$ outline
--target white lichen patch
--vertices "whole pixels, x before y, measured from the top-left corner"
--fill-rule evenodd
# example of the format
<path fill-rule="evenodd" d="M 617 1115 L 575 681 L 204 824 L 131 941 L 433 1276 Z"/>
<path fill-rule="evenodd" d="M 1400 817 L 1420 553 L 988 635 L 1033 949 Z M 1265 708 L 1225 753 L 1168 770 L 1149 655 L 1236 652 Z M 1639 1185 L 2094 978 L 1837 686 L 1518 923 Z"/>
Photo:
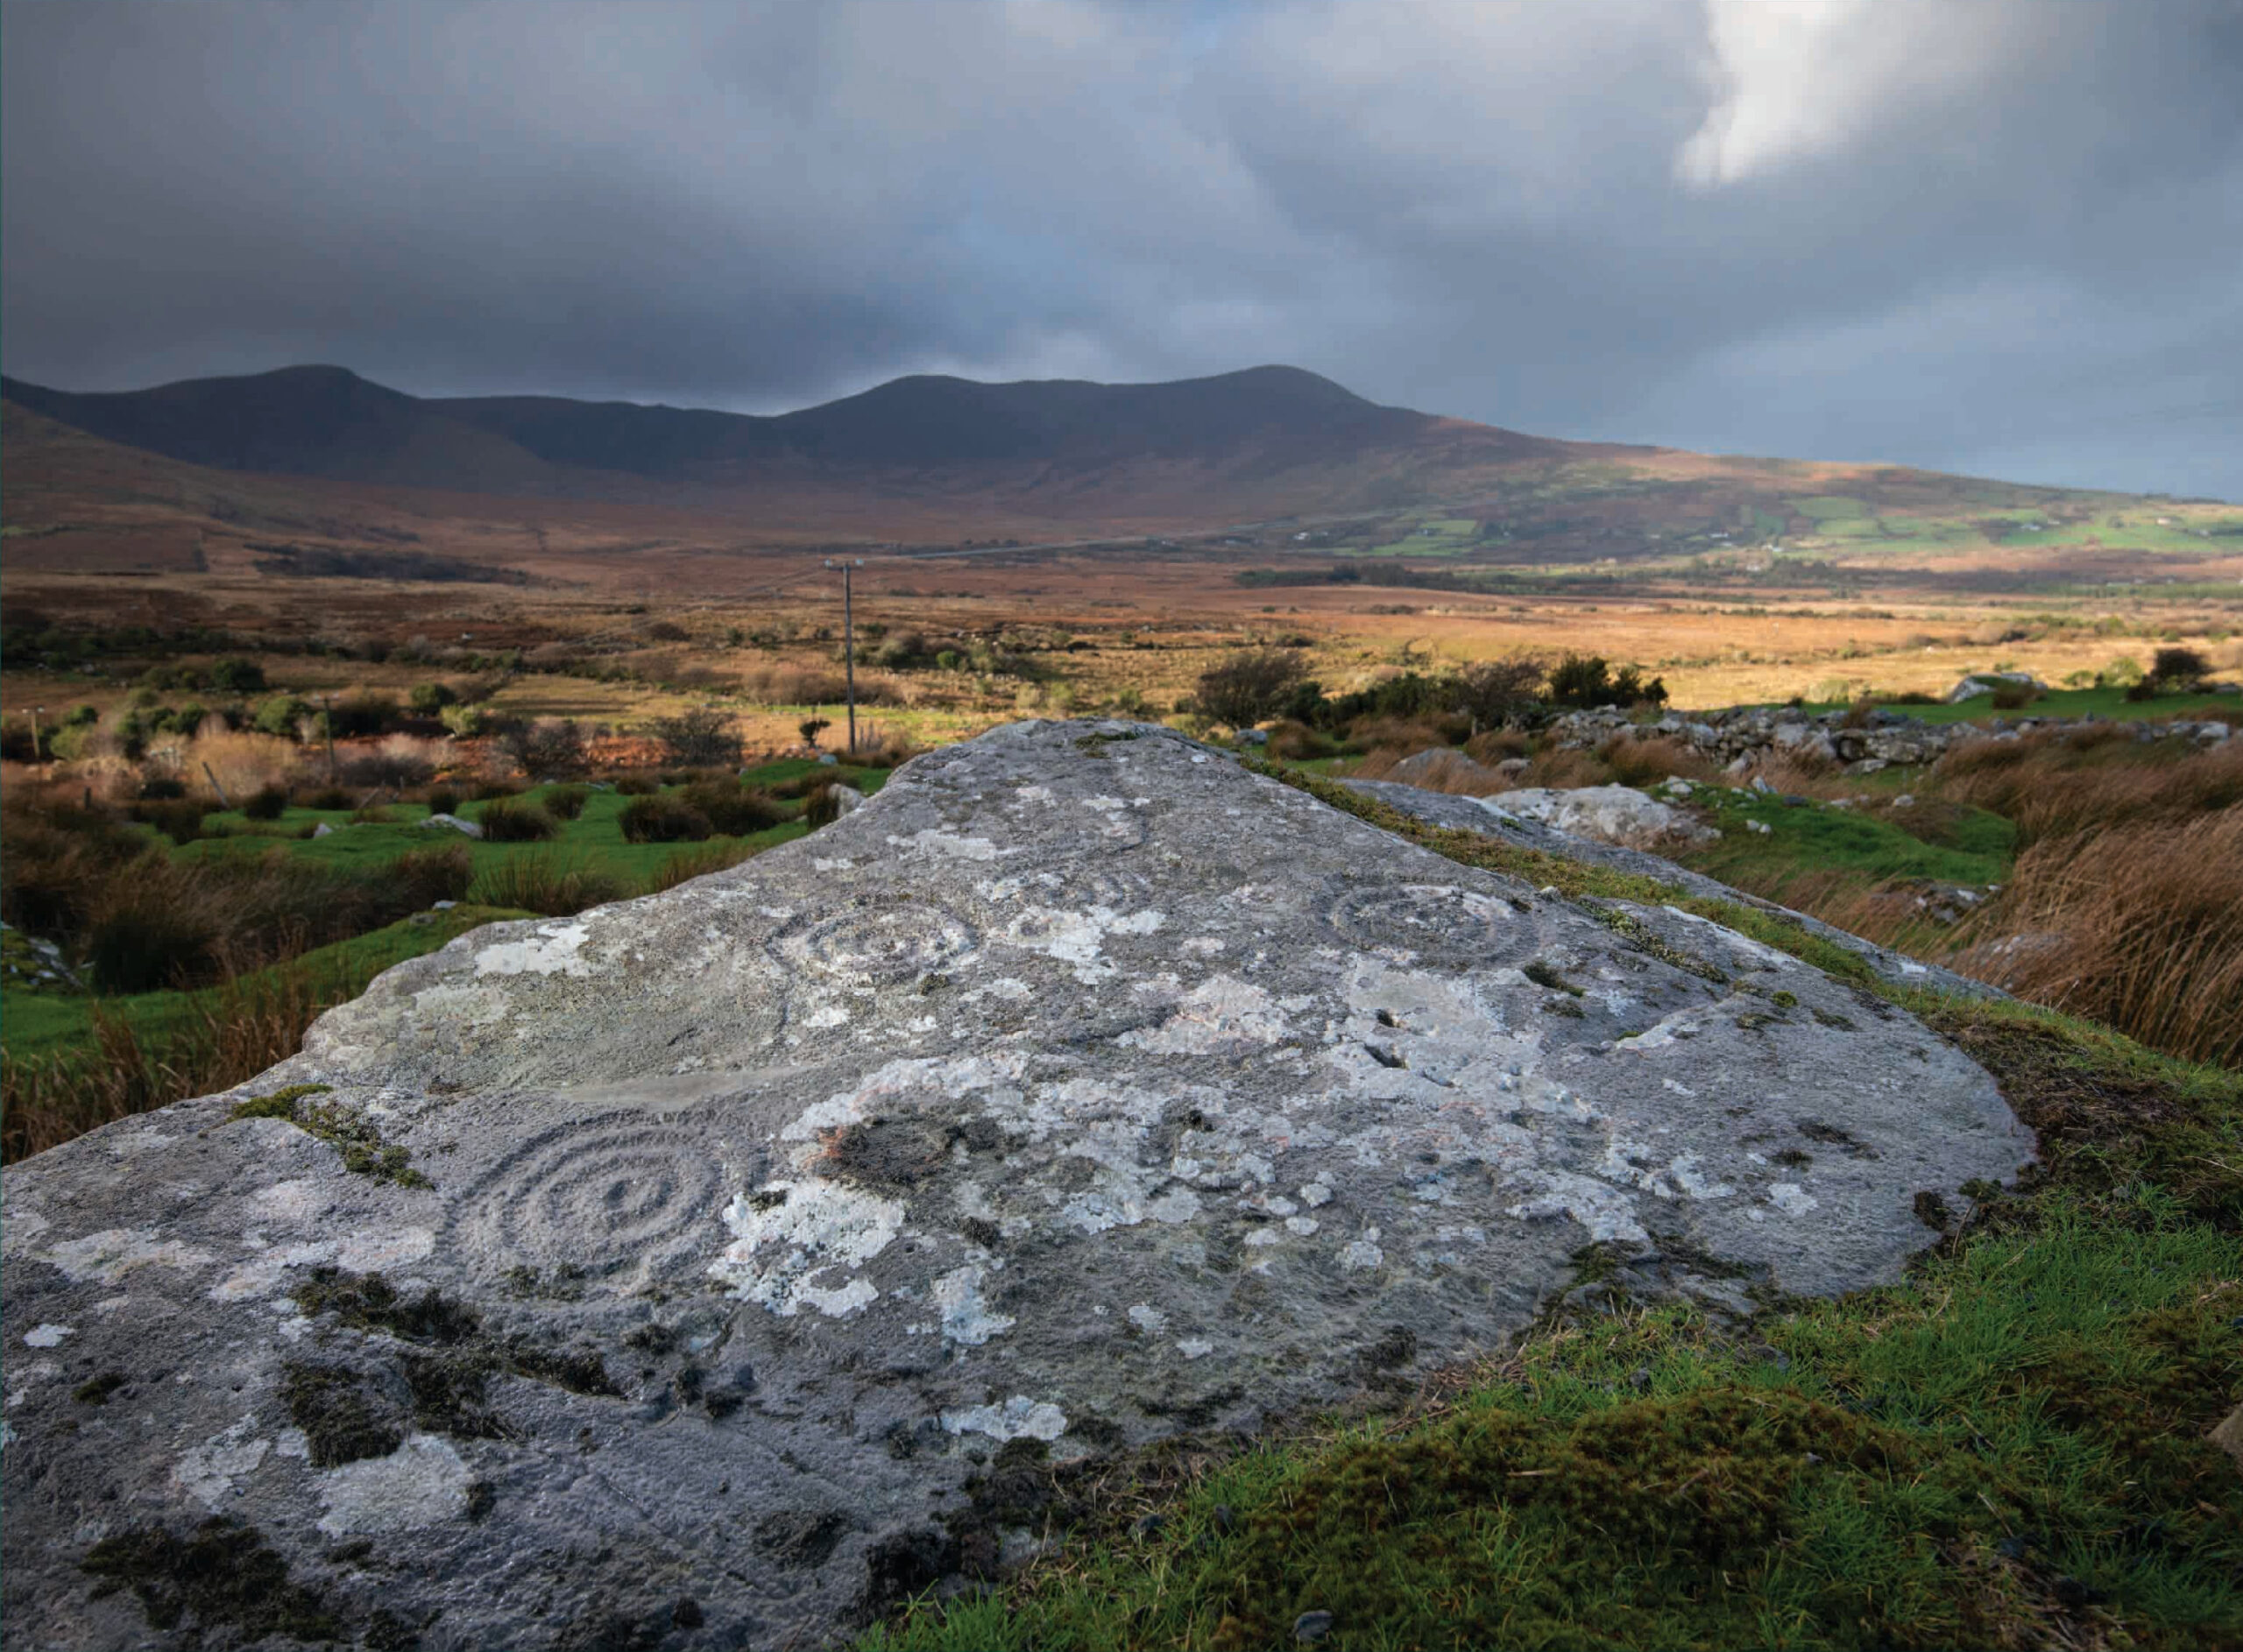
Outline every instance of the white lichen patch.
<path fill-rule="evenodd" d="M 891 1244 L 902 1230 L 904 1205 L 864 1190 L 811 1177 L 797 1183 L 775 1183 L 751 1197 L 736 1195 L 722 1217 L 735 1239 L 707 1270 L 741 1299 L 758 1303 L 782 1317 L 792 1317 L 806 1306 L 837 1318 L 865 1307 L 878 1297 L 877 1288 L 862 1277 L 845 1277 Z"/>
<path fill-rule="evenodd" d="M 1116 975 L 1117 968 L 1099 957 L 1105 938 L 1110 935 L 1141 935 L 1156 933 L 1164 922 L 1164 914 L 1150 908 L 1124 914 L 1101 904 L 1082 911 L 1068 911 L 1032 905 L 1015 916 L 1002 936 L 1012 944 L 1072 965 L 1076 979 L 1091 985 Z"/>
<path fill-rule="evenodd" d="M 1183 1338 L 1176 1344 L 1177 1351 L 1187 1360 L 1200 1359 L 1212 1352 L 1213 1348 L 1212 1342 L 1203 1338 Z"/>
<path fill-rule="evenodd" d="M 329 1536 L 377 1534 L 415 1529 L 466 1515 L 471 1476 L 466 1465 L 450 1443 L 435 1435 L 415 1432 L 389 1456 L 346 1464 L 322 1475 L 319 1490 L 326 1510 L 316 1527 Z"/>
<path fill-rule="evenodd" d="M 1157 1027 L 1128 1032 L 1117 1042 L 1156 1054 L 1206 1055 L 1240 1052 L 1247 1048 L 1273 1045 L 1290 1036 L 1292 1030 L 1283 1005 L 1264 988 L 1232 975 L 1219 973 L 1184 995 L 1174 1013 Z"/>
<path fill-rule="evenodd" d="M 173 1483 L 213 1511 L 239 1493 L 238 1481 L 257 1469 L 272 1447 L 270 1439 L 255 1437 L 256 1419 L 247 1415 L 231 1427 L 184 1453 L 171 1471 Z"/>
<path fill-rule="evenodd" d="M 427 1259 L 435 1250 L 435 1233 L 426 1226 L 410 1226 L 393 1231 L 361 1232 L 343 1241 L 337 1260 L 342 1267 L 355 1272 L 383 1271 Z"/>
<path fill-rule="evenodd" d="M 912 852 L 945 858 L 986 862 L 997 860 L 1000 853 L 994 843 L 987 837 L 966 837 L 938 830 L 925 829 L 907 837 L 890 835 L 887 840 L 890 845 Z"/>
<path fill-rule="evenodd" d="M 980 1263 L 969 1263 L 938 1277 L 932 1287 L 932 1297 L 941 1314 L 941 1332 L 946 1339 L 963 1345 L 980 1346 L 1015 1324 L 1014 1317 L 994 1312 L 987 1303 L 982 1289 L 989 1270 Z"/>
<path fill-rule="evenodd" d="M 0 1224 L 0 1256 L 12 1256 L 28 1250 L 39 1235 L 47 1231 L 51 1225 L 46 1218 L 37 1211 L 11 1204 Z"/>
<path fill-rule="evenodd" d="M 980 1433 L 1001 1441 L 1026 1437 L 1053 1443 L 1065 1432 L 1068 1421 L 1058 1405 L 1049 1401 L 1037 1402 L 1026 1395 L 1016 1394 L 999 1404 L 989 1404 L 940 1413 L 941 1426 L 951 1434 Z"/>
<path fill-rule="evenodd" d="M 74 1327 L 57 1324 L 43 1323 L 23 1335 L 22 1341 L 26 1346 L 45 1349 L 59 1346 L 65 1339 L 75 1333 Z"/>
<path fill-rule="evenodd" d="M 1540 1185 L 1530 1197 L 1507 1207 L 1506 1213 L 1527 1220 L 1567 1217 L 1587 1228 L 1591 1243 L 1617 1240 L 1645 1242 L 1649 1235 L 1636 1217 L 1633 1197 L 1604 1182 L 1574 1173 L 1544 1170 L 1523 1180 Z"/>
<path fill-rule="evenodd" d="M 1129 1321 L 1149 1334 L 1157 1335 L 1164 1330 L 1167 1323 L 1167 1315 L 1149 1304 L 1139 1303 L 1129 1307 L 1126 1316 Z"/>
<path fill-rule="evenodd" d="M 1787 1216 L 1801 1216 L 1817 1207 L 1819 1202 L 1796 1183 L 1779 1183 L 1772 1185 L 1767 1191 L 1768 1203 Z"/>
<path fill-rule="evenodd" d="M 590 935 L 590 924 L 581 920 L 541 925 L 532 936 L 487 947 L 475 955 L 475 973 L 478 978 L 532 974 L 588 977 L 595 973 L 592 964 L 579 955 Z"/>
<path fill-rule="evenodd" d="M 1383 1250 L 1376 1242 L 1374 1233 L 1351 1241 L 1340 1251 L 1339 1259 L 1342 1267 L 1350 1271 L 1376 1269 L 1383 1263 Z"/>
<path fill-rule="evenodd" d="M 37 1255 L 58 1267 L 73 1282 L 94 1281 L 112 1285 L 133 1269 L 146 1266 L 161 1266 L 184 1269 L 209 1266 L 216 1260 L 209 1253 L 179 1240 L 162 1239 L 154 1228 L 105 1230 L 54 1245 Z"/>

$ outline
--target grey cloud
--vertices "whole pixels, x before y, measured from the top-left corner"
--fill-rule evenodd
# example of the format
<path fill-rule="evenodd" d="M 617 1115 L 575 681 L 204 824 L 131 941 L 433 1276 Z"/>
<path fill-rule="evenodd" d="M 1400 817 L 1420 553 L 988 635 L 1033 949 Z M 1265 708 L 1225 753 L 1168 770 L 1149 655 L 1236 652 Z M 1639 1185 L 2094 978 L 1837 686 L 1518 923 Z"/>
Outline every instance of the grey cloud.
<path fill-rule="evenodd" d="M 987 376 L 1171 377 L 1282 359 L 1323 371 L 1376 399 L 1545 432 L 1939 466 L 2243 497 L 2243 427 L 2211 363 L 2242 361 L 2243 14 L 2228 5 L 1884 4 L 1827 10 L 1823 34 L 1787 34 L 1744 0 L 1445 5 L 833 4 L 294 4 L 12 0 L 0 14 L 0 335 L 11 374 L 83 389 L 325 359 L 422 393 L 535 391 L 772 411 L 930 369 Z"/>

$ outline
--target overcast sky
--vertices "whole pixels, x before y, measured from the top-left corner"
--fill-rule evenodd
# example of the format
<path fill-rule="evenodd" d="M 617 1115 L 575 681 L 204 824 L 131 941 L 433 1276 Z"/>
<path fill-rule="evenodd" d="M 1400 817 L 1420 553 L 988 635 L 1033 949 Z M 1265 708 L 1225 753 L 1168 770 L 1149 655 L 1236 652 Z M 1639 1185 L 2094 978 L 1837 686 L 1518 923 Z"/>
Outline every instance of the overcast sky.
<path fill-rule="evenodd" d="M 1197 5 L 1069 0 L 647 4 L 8 0 L 0 9 L 0 352 L 8 373 L 71 389 L 110 389 L 319 360 L 416 393 L 543 392 L 770 412 L 828 399 L 910 371 L 1143 381 L 1283 361 L 1323 372 L 1374 399 L 1560 436 L 1654 441 L 1715 451 L 1903 462 L 1993 476 L 2243 498 L 2243 0 L 1566 0 Z"/>

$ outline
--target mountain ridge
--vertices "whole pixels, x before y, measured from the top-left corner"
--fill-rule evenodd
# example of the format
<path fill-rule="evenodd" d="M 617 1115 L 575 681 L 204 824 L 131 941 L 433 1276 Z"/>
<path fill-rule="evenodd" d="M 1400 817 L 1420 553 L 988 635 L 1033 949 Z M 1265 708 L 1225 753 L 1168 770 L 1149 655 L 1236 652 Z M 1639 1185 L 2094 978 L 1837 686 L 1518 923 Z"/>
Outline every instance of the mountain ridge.
<path fill-rule="evenodd" d="M 259 374 L 182 380 L 137 391 L 81 393 L 0 378 L 0 394 L 26 409 L 109 441 L 213 469 L 503 493 L 612 495 L 623 477 L 659 484 L 722 487 L 806 475 L 824 483 L 938 473 L 948 486 L 1057 471 L 1077 478 L 1146 462 L 1270 473 L 1433 447 L 1448 462 L 1500 463 L 1567 456 L 1580 446 L 1376 404 L 1306 370 L 1271 364 L 1198 378 L 1129 385 L 1065 379 L 989 383 L 940 375 L 910 375 L 833 401 L 772 416 L 548 396 L 414 398 L 338 366 L 307 364 Z"/>

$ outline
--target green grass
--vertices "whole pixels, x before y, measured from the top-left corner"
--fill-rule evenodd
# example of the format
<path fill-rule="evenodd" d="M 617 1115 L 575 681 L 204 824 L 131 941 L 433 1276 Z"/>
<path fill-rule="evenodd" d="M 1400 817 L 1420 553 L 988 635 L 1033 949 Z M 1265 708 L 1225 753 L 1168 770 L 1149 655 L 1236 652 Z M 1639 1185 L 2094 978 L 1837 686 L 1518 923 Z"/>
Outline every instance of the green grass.
<path fill-rule="evenodd" d="M 1868 881 L 1919 878 L 1976 887 L 2006 879 L 2014 858 L 2015 827 L 2005 818 L 1985 810 L 1942 805 L 1920 808 L 1903 815 L 1938 841 L 1928 841 L 1870 809 L 1840 810 L 1822 804 L 1787 805 L 1775 795 L 1702 786 L 1691 801 L 1704 806 L 1725 836 L 1716 844 L 1695 850 L 1683 858 L 1693 869 L 1734 884 L 1745 873 L 1758 891 L 1772 878 L 1827 872 L 1855 874 Z M 1750 830 L 1748 820 L 1766 825 L 1765 834 Z"/>
<path fill-rule="evenodd" d="M 1332 1613 L 1327 1647 L 2233 1646 L 2243 1638 L 2243 1475 L 2205 1437 L 2243 1384 L 2243 1076 L 2176 1063 L 2053 1011 L 1875 986 L 1857 963 L 1777 918 L 1741 913 L 1753 933 L 1909 1008 L 1989 1069 L 2041 1143 L 2041 1159 L 2008 1195 L 1989 1188 L 1976 1211 L 1894 1286 L 1829 1302 L 1768 1299 L 1749 1323 L 1713 1323 L 1688 1307 L 1636 1305 L 1610 1286 L 1603 1304 L 1549 1317 L 1510 1352 L 1392 1417 L 1300 1420 L 1259 1443 L 1186 1442 L 1122 1463 L 1060 1469 L 1001 1459 L 975 1497 L 997 1522 L 1075 1528 L 1062 1555 L 982 1599 L 918 1604 L 864 1640 L 878 1648 L 1289 1647 L 1299 1613 Z M 1318 778 L 1263 771 L 1454 858 L 1536 876 L 1538 856 L 1413 823 Z M 1576 892 L 1644 897 L 1643 880 L 1603 875 Z"/>
<path fill-rule="evenodd" d="M 195 1022 L 202 1007 L 216 1002 L 223 985 L 189 991 L 167 991 L 111 997 L 11 990 L 0 992 L 0 1006 L 4 1006 L 4 1048 L 16 1059 L 38 1059 L 72 1053 L 92 1046 L 94 1007 L 127 1024 L 144 1042 L 162 1040 Z M 435 950 L 450 940 L 482 924 L 532 915 L 520 911 L 463 904 L 448 911 L 422 914 L 308 952 L 289 963 L 237 978 L 237 985 L 253 989 L 283 972 L 300 973 L 353 995 L 393 964 Z"/>
<path fill-rule="evenodd" d="M 350 812 L 289 808 L 277 822 L 251 822 L 237 810 L 206 816 L 206 830 L 230 834 L 202 839 L 172 851 L 185 860 L 265 853 L 275 848 L 350 872 L 368 872 L 414 850 L 465 845 L 482 891 L 506 888 L 506 870 L 532 865 L 579 871 L 633 893 L 690 844 L 626 844 L 617 822 L 629 798 L 595 790 L 577 821 L 561 822 L 557 837 L 544 843 L 493 844 L 474 842 L 454 831 L 414 825 L 429 812 L 421 805 L 392 805 L 392 822 L 351 822 Z M 88 1049 L 93 1045 L 92 1005 L 126 1022 L 145 1040 L 188 1026 L 223 987 L 100 998 L 16 990 L 0 992 L 0 1046 L 17 1060 L 55 1056 Z M 309 972 L 323 988 L 354 995 L 382 969 L 435 948 L 476 924 L 530 914 L 510 908 L 463 906 L 452 911 L 416 917 L 306 954 L 279 970 Z M 747 785 L 778 786 L 813 772 L 831 773 L 869 794 L 886 781 L 888 770 L 831 768 L 810 759 L 789 759 L 764 766 L 745 777 Z M 733 842 L 761 850 L 806 834 L 807 826 L 795 820 Z M 322 821 L 336 829 L 326 837 L 300 839 L 293 833 Z M 471 801 L 459 813 L 475 819 L 488 804 Z M 274 972 L 267 970 L 240 978 L 252 987 Z M 533 801 L 551 787 L 540 787 L 524 794 Z"/>
<path fill-rule="evenodd" d="M 1937 724 L 2033 717 L 2080 718 L 2090 715 L 2107 720 L 2140 721 L 2187 715 L 2205 716 L 2243 710 L 2243 696 L 2230 695 L 2168 695 L 2147 702 L 2128 702 L 2120 688 L 2092 688 L 2079 689 L 2053 688 L 2024 708 L 2005 711 L 1993 709 L 1990 693 L 1953 704 L 1893 704 L 1890 709 L 1914 720 Z M 1805 709 L 1813 713 L 1847 710 L 1848 702 L 1810 703 Z"/>

